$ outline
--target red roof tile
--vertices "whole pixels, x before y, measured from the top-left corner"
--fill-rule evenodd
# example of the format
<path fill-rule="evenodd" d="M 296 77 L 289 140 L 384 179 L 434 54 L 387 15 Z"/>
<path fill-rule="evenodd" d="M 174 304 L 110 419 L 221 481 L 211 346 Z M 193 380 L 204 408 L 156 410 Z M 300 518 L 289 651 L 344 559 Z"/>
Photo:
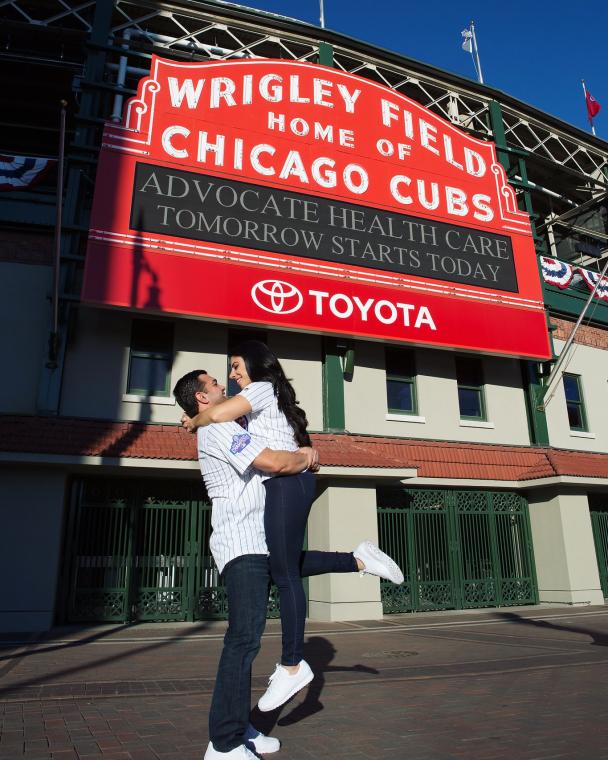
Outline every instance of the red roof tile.
<path fill-rule="evenodd" d="M 322 464 L 326 466 L 416 469 L 419 477 L 436 478 L 515 481 L 561 476 L 608 478 L 608 454 L 590 453 L 551 448 L 476 444 L 470 443 L 386 438 L 356 435 L 319 433 L 312 436 L 314 444 L 319 450 Z M 192 461 L 196 460 L 196 439 L 177 425 L 155 425 L 143 423 L 64 418 L 0 416 L 0 451 L 57 455 Z"/>

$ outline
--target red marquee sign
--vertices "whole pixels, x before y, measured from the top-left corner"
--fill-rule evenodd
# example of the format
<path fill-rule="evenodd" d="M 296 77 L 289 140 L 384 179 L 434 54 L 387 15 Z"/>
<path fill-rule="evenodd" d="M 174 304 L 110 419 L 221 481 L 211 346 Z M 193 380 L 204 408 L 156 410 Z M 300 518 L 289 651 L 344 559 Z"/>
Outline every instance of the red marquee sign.
<path fill-rule="evenodd" d="M 263 59 L 212 63 L 180 63 L 153 57 L 150 76 L 139 83 L 138 96 L 128 102 L 122 124 L 106 124 L 98 170 L 82 298 L 86 302 L 283 328 L 440 346 L 543 359 L 550 355 L 537 263 L 528 216 L 520 211 L 492 144 L 471 137 L 413 101 L 375 82 L 314 64 Z"/>

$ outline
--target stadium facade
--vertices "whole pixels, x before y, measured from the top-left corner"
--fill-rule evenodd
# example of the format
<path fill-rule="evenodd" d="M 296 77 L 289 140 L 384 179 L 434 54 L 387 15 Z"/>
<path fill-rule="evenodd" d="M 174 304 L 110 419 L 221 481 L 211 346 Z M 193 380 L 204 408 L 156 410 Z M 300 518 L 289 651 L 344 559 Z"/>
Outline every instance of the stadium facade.
<path fill-rule="evenodd" d="M 603 605 L 608 588 L 608 282 L 599 278 L 608 258 L 608 143 L 498 91 L 351 38 L 287 18 L 217 2 L 13 2 L 0 7 L 4 39 L 0 59 L 4 75 L 0 239 L 4 366 L 0 386 L 0 494 L 4 575 L 14 579 L 0 592 L 0 629 L 31 632 L 70 622 L 195 620 L 226 615 L 225 595 L 208 551 L 210 509 L 199 474 L 193 437 L 181 430 L 170 390 L 182 373 L 198 367 L 226 380 L 228 348 L 243 337 L 260 336 L 275 350 L 296 388 L 323 462 L 307 537 L 309 547 L 344 551 L 369 536 L 397 558 L 405 573 L 404 585 L 386 588 L 374 578 L 329 576 L 308 582 L 309 616 L 317 620 L 373 619 L 385 613 L 538 604 Z M 63 113 L 65 117 L 65 165 L 57 158 Z"/>

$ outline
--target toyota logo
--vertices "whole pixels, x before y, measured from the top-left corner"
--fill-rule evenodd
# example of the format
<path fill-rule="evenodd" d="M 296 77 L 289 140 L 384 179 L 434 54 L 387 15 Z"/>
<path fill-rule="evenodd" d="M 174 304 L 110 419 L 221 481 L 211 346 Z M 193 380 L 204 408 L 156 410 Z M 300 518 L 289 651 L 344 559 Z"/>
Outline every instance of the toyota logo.
<path fill-rule="evenodd" d="M 303 297 L 301 293 L 295 286 L 289 283 L 277 280 L 267 280 L 256 283 L 251 290 L 251 295 L 253 300 L 257 306 L 265 311 L 276 314 L 290 314 L 300 309 L 303 302 Z"/>

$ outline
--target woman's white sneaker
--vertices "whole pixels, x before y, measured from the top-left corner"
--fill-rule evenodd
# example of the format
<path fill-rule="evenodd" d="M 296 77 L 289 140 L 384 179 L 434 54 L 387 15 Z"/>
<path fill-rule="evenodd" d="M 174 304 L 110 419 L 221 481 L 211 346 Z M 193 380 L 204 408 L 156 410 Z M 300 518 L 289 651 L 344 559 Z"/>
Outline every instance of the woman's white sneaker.
<path fill-rule="evenodd" d="M 268 689 L 260 699 L 258 703 L 258 708 L 263 712 L 271 711 L 283 704 L 314 679 L 314 675 L 307 662 L 301 659 L 298 671 L 292 675 L 282 666 L 278 663 L 273 674 L 270 676 Z"/>
<path fill-rule="evenodd" d="M 382 551 L 372 542 L 368 540 L 363 542 L 354 550 L 353 555 L 357 559 L 365 566 L 361 571 L 361 575 L 366 574 L 371 574 L 391 581 L 396 584 L 401 584 L 405 580 L 402 572 L 398 566 L 387 554 Z"/>

